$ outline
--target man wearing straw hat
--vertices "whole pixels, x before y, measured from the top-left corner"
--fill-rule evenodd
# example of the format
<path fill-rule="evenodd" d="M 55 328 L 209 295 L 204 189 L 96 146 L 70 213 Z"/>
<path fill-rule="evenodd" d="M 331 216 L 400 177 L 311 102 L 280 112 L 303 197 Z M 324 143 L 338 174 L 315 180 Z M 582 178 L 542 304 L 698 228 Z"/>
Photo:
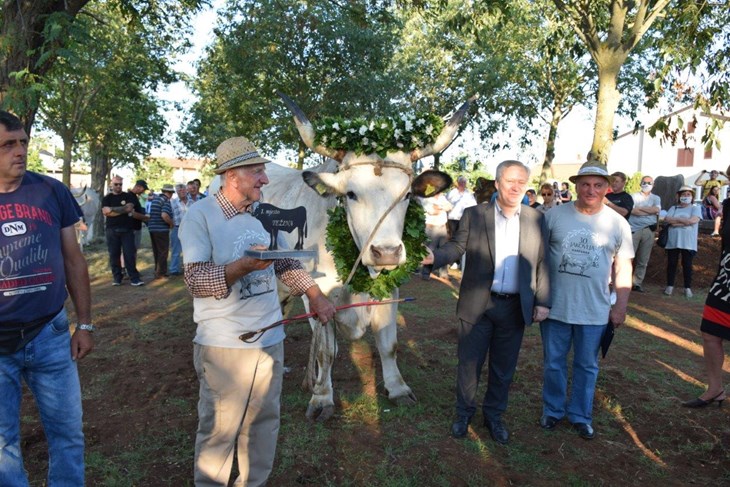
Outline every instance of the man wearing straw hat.
<path fill-rule="evenodd" d="M 626 219 L 603 204 L 604 197 L 613 180 L 602 163 L 590 161 L 582 165 L 577 175 L 569 178 L 576 185 L 577 199 L 553 209 L 545 215 L 552 296 L 552 307 L 547 319 L 541 323 L 544 361 L 543 412 L 540 423 L 544 429 L 552 430 L 565 415 L 578 433 L 584 439 L 593 439 L 592 414 L 594 391 L 598 373 L 598 350 L 608 322 L 617 327 L 624 323 L 628 299 L 632 283 L 632 259 L 634 254 L 630 228 Z M 572 385 L 568 401 L 568 371 L 567 360 L 571 345 L 574 349 Z M 617 297 L 615 305 L 611 305 L 609 288 L 612 266 L 615 267 L 614 285 Z"/>
<path fill-rule="evenodd" d="M 185 257 L 185 281 L 194 299 L 194 317 L 197 327 L 194 343 L 194 364 L 200 383 L 199 422 L 196 436 L 194 478 L 196 486 L 226 486 L 231 473 L 234 452 L 237 453 L 239 476 L 234 485 L 256 486 L 265 484 L 273 466 L 280 419 L 280 396 L 282 385 L 284 331 L 282 325 L 258 335 L 247 343 L 239 339 L 240 335 L 282 319 L 277 293 L 276 277 L 280 279 L 296 294 L 305 294 L 310 308 L 320 322 L 325 323 L 334 317 L 335 309 L 298 261 L 292 259 L 260 260 L 244 255 L 247 249 L 266 249 L 270 238 L 259 221 L 251 215 L 253 203 L 260 200 L 262 187 L 268 183 L 264 165 L 270 161 L 260 156 L 256 148 L 245 137 L 235 137 L 222 142 L 216 150 L 217 164 L 215 172 L 221 176 L 221 191 L 191 206 L 178 229 Z M 286 245 L 282 238 L 278 245 Z"/>

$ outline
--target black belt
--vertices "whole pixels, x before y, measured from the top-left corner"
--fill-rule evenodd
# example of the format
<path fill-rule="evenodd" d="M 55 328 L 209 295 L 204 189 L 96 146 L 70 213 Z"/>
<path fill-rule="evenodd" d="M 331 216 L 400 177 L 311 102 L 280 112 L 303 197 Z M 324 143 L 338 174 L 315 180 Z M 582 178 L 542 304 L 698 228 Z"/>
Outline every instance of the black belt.
<path fill-rule="evenodd" d="M 493 292 L 490 292 L 491 296 L 496 298 L 503 299 L 511 299 L 519 297 L 518 293 L 511 294 L 505 293 L 500 293 L 492 291 Z"/>

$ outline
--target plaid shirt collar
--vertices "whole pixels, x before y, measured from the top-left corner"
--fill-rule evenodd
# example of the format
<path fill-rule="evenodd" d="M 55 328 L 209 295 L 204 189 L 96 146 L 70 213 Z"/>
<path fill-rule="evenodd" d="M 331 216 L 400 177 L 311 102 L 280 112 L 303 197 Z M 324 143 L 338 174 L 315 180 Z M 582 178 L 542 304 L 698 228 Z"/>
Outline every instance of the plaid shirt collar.
<path fill-rule="evenodd" d="M 218 191 L 215 195 L 216 200 L 221 208 L 223 212 L 225 219 L 229 220 L 239 214 L 244 213 L 251 213 L 253 205 L 249 205 L 247 209 L 241 212 L 239 212 L 231 202 L 223 195 L 222 191 Z"/>

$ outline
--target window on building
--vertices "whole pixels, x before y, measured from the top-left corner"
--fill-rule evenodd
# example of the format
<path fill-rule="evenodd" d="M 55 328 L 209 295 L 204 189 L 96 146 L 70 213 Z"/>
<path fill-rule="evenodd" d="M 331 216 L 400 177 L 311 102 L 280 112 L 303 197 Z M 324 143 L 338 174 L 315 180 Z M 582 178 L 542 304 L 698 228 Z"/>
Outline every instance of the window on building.
<path fill-rule="evenodd" d="M 679 148 L 677 151 L 677 167 L 692 167 L 694 158 L 694 148 Z"/>
<path fill-rule="evenodd" d="M 696 128 L 697 124 L 696 120 L 693 120 L 686 124 L 686 131 L 689 135 L 690 134 L 694 133 Z"/>
<path fill-rule="evenodd" d="M 704 159 L 712 159 L 713 153 L 713 147 L 711 146 L 710 145 L 708 149 L 707 147 L 704 151 Z"/>

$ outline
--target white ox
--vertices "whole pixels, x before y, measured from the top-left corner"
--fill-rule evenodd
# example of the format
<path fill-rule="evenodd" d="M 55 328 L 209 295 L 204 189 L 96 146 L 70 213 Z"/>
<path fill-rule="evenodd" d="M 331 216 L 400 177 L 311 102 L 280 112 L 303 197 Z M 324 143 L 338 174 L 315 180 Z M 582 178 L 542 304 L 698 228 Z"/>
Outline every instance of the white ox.
<path fill-rule="evenodd" d="M 95 218 L 100 209 L 101 200 L 98 194 L 94 189 L 85 186 L 82 188 L 70 188 L 72 194 L 81 208 L 83 214 L 84 222 L 86 226 L 86 230 L 78 230 L 77 235 L 79 243 L 82 247 L 89 244 L 93 238 L 93 231 Z"/>
<path fill-rule="evenodd" d="M 333 258 L 324 245 L 328 220 L 327 210 L 337 205 L 337 196 L 344 196 L 349 229 L 360 251 L 367 242 L 361 261 L 374 279 L 382 270 L 394 268 L 405 263 L 407 256 L 402 240 L 405 217 L 410 198 L 415 195 L 432 195 L 447 188 L 451 183 L 451 177 L 436 171 L 428 171 L 414 179 L 412 169 L 414 161 L 443 150 L 451 142 L 470 102 L 465 103 L 451 118 L 432 145 L 409 152 L 389 152 L 384 160 L 375 154 L 357 156 L 354 152 L 336 151 L 314 144 L 314 129 L 303 113 L 289 98 L 280 95 L 292 112 L 302 139 L 312 150 L 331 159 L 322 165 L 304 172 L 274 164 L 268 164 L 266 169 L 270 182 L 263 190 L 263 201 L 282 208 L 306 207 L 309 233 L 304 242 L 304 248 L 318 251 L 315 259 L 303 262 L 322 290 L 337 306 L 372 300 L 368 294 L 351 294 L 338 278 Z M 410 405 L 416 403 L 416 397 L 402 377 L 396 361 L 397 345 L 396 304 L 352 308 L 338 312 L 335 319 L 338 333 L 351 341 L 362 337 L 369 325 L 373 331 L 381 360 L 384 383 L 389 399 L 398 405 Z M 331 322 L 326 326 L 310 319 L 313 335 L 308 374 L 313 380 L 304 380 L 313 389 L 306 415 L 310 419 L 324 421 L 333 415 L 334 406 L 331 370 L 337 348 L 334 329 Z M 294 248 L 297 236 L 286 234 L 290 248 Z M 390 298 L 398 298 L 397 288 Z M 304 297 L 307 312 L 309 307 Z"/>

